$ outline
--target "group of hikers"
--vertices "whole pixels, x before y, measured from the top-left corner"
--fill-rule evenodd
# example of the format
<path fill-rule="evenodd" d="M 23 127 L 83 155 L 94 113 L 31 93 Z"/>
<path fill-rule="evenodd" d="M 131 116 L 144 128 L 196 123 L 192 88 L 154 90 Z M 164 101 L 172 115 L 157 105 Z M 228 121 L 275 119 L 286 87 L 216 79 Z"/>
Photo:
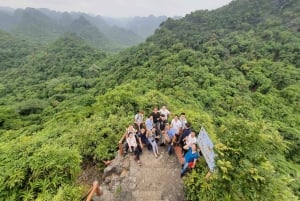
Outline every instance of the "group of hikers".
<path fill-rule="evenodd" d="M 173 119 L 169 122 L 168 118 L 170 118 L 171 112 L 165 107 L 167 106 L 162 106 L 160 110 L 155 106 L 153 110 L 144 121 L 144 111 L 139 111 L 134 117 L 134 122 L 127 129 L 119 143 L 122 147 L 124 151 L 124 155 L 129 152 L 133 152 L 135 154 L 135 158 L 134 158 L 138 165 L 142 165 L 140 159 L 140 155 L 145 146 L 149 150 L 153 152 L 155 158 L 158 158 L 160 154 L 158 150 L 158 146 L 167 146 L 167 151 L 170 156 L 174 151 L 174 147 L 177 146 L 182 150 L 184 161 L 182 165 L 181 177 L 186 173 L 189 168 L 195 167 L 196 162 L 199 157 L 199 150 L 196 141 L 197 141 L 195 131 L 191 130 L 191 125 L 186 118 L 185 113 L 181 113 L 180 116 L 176 115 L 173 115 Z"/>

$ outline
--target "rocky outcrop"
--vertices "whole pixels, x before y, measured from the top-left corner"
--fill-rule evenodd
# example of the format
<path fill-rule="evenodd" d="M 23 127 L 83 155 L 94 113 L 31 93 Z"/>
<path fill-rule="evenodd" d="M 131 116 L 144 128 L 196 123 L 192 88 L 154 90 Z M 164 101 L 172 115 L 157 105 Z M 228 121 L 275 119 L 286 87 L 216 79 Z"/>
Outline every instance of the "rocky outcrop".
<path fill-rule="evenodd" d="M 94 197 L 94 201 L 144 201 L 148 200 L 155 201 L 183 201 L 184 199 L 183 188 L 182 181 L 180 177 L 180 169 L 181 167 L 175 155 L 170 156 L 167 154 L 166 147 L 160 147 L 160 156 L 156 159 L 151 151 L 144 149 L 141 158 L 142 166 L 139 166 L 134 160 L 134 154 L 129 154 L 124 157 L 118 155 L 109 166 L 104 169 L 103 182 L 101 186 L 103 193 L 102 197 Z"/>

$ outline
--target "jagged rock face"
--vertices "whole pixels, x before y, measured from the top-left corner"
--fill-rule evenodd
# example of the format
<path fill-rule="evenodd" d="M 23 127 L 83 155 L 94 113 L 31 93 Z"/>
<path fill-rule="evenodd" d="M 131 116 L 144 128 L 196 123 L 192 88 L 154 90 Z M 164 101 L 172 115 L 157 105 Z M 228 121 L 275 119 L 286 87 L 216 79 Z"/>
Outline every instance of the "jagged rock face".
<path fill-rule="evenodd" d="M 142 166 L 139 166 L 134 160 L 134 154 L 129 154 L 124 157 L 117 155 L 113 162 L 104 170 L 103 181 L 101 188 L 104 194 L 100 197 L 94 197 L 94 200 L 99 201 L 138 201 L 142 200 L 161 201 L 184 201 L 183 185 L 180 176 L 180 170 L 181 166 L 174 154 L 170 156 L 167 154 L 166 147 L 160 148 L 160 156 L 156 159 L 152 152 L 144 148 L 141 158 Z"/>

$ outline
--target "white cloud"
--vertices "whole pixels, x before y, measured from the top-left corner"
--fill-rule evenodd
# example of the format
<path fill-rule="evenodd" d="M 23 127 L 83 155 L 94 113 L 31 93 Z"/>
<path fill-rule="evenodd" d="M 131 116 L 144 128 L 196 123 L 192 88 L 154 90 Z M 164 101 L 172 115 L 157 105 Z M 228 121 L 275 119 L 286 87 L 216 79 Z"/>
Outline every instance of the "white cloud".
<path fill-rule="evenodd" d="M 173 16 L 178 15 L 182 16 L 196 10 L 205 9 L 212 9 L 217 8 L 229 3 L 232 0 L 0 0 L 0 6 L 6 6 L 16 8 L 23 8 L 27 7 L 40 8 L 47 8 L 60 11 L 78 11 L 102 15 L 105 16 L 123 17 L 124 16 L 147 16 L 151 14 L 156 15 L 162 15 Z"/>

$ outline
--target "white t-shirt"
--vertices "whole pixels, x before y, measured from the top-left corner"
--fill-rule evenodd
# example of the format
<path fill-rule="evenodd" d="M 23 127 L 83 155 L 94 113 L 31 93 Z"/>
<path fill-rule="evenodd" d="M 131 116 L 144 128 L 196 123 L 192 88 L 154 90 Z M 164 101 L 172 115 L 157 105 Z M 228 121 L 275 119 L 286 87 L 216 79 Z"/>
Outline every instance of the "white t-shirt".
<path fill-rule="evenodd" d="M 186 143 L 189 147 L 193 146 L 191 145 L 197 142 L 197 138 L 196 137 L 192 137 L 190 134 L 187 138 Z"/>
<path fill-rule="evenodd" d="M 131 146 L 136 147 L 137 145 L 136 139 L 134 135 L 132 133 L 127 139 L 128 146 Z"/>
<path fill-rule="evenodd" d="M 143 115 L 142 115 L 138 113 L 138 114 L 135 115 L 135 122 L 139 124 L 143 121 Z"/>
<path fill-rule="evenodd" d="M 165 109 L 160 109 L 159 113 L 160 111 L 160 114 L 164 114 L 166 119 L 167 119 L 170 114 L 169 110 Z"/>
<path fill-rule="evenodd" d="M 179 134 L 180 129 L 182 126 L 182 125 L 181 121 L 177 120 L 176 122 L 175 119 L 172 119 L 171 123 L 172 129 L 173 127 L 176 131 L 176 134 Z"/>

